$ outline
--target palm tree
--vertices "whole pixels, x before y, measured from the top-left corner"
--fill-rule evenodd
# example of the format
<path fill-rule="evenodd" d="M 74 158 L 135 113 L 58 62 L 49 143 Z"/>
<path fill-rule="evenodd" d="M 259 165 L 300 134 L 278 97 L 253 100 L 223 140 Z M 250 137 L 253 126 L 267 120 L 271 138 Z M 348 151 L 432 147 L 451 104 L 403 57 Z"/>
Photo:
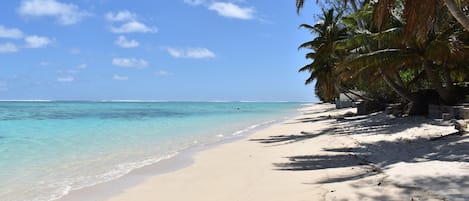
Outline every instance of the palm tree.
<path fill-rule="evenodd" d="M 448 22 L 448 12 L 441 12 L 440 9 L 442 5 L 436 0 L 422 2 L 421 0 L 408 1 L 382 0 L 376 4 L 362 7 L 361 12 L 369 12 L 362 9 L 365 8 L 373 8 L 373 16 L 367 16 L 366 19 L 355 19 L 356 23 L 354 30 L 358 29 L 359 33 L 353 33 L 351 37 L 366 39 L 359 42 L 363 51 L 358 54 L 351 54 L 350 58 L 356 58 L 353 60 L 344 61 L 362 65 L 359 69 L 374 69 L 375 75 L 381 75 L 383 79 L 390 88 L 402 97 L 410 102 L 418 102 L 417 98 L 404 83 L 399 73 L 403 70 L 413 69 L 415 73 L 415 78 L 423 78 L 422 73 L 426 75 L 427 79 L 438 93 L 445 103 L 455 103 L 454 90 L 452 82 L 452 75 L 456 65 L 467 72 L 467 65 L 460 61 L 457 65 L 447 61 L 455 61 L 459 58 L 467 58 L 463 54 L 467 54 L 467 45 L 456 44 L 455 41 L 468 41 L 454 36 L 458 35 L 450 31 L 458 30 L 453 24 L 450 28 L 446 25 L 442 24 L 441 19 L 446 19 Z M 395 13 L 390 12 L 392 7 L 393 9 L 397 1 L 404 9 L 401 14 L 406 21 L 406 23 L 395 24 L 396 20 Z M 394 37 L 393 41 L 383 40 L 383 37 L 390 36 L 397 31 L 400 35 Z M 297 9 L 301 8 L 305 1 L 297 0 Z M 355 1 L 337 0 L 347 4 L 347 2 L 355 5 Z M 433 58 L 428 56 L 432 52 L 437 53 L 433 54 Z M 373 33 L 372 35 L 366 36 L 366 32 Z M 370 23 L 369 19 L 374 19 L 374 23 Z M 402 38 L 408 39 L 403 43 Z M 435 58 L 445 58 L 436 60 Z M 445 75 L 443 80 L 441 75 Z M 379 41 L 373 38 L 379 38 Z M 394 19 L 394 23 L 390 21 Z M 446 26 L 446 30 L 442 29 Z"/>
<path fill-rule="evenodd" d="M 437 0 L 403 0 L 403 4 L 406 5 L 406 8 L 411 11 L 418 11 L 416 12 L 406 12 L 407 14 L 405 18 L 408 19 L 415 20 L 410 23 L 416 25 L 421 24 L 426 24 L 424 20 L 427 19 L 431 19 L 435 17 L 435 13 L 428 12 L 436 9 L 435 5 Z M 454 18 L 469 32 L 469 19 L 465 13 L 459 8 L 458 4 L 466 3 L 466 9 L 469 3 L 467 0 L 442 0 Z M 395 4 L 397 0 L 382 0 L 378 2 L 379 6 L 381 12 L 379 12 L 382 17 L 379 18 L 383 20 L 388 16 L 391 11 L 392 6 L 389 6 Z M 346 5 L 349 1 L 355 13 L 358 9 L 355 0 L 335 0 L 338 1 L 342 1 Z M 297 14 L 303 7 L 306 0 L 296 0 Z M 412 17 L 418 14 L 420 20 L 417 22 L 415 17 Z M 365 1 L 366 4 L 370 1 Z M 318 2 L 319 0 L 315 1 Z"/>
<path fill-rule="evenodd" d="M 308 71 L 310 73 L 310 77 L 305 82 L 305 84 L 310 84 L 314 80 L 316 80 L 315 90 L 320 99 L 326 102 L 331 102 L 338 95 L 340 88 L 340 84 L 337 78 L 335 67 L 337 62 L 341 59 L 341 55 L 339 51 L 336 47 L 336 42 L 346 38 L 347 32 L 344 26 L 340 23 L 341 13 L 335 13 L 334 9 L 327 10 L 323 10 L 323 15 L 320 20 L 314 26 L 306 24 L 299 25 L 300 27 L 305 28 L 317 35 L 312 41 L 305 42 L 299 46 L 299 50 L 304 48 L 312 50 L 312 52 L 306 54 L 306 58 L 313 60 L 313 62 L 299 69 L 300 72 Z"/>
<path fill-rule="evenodd" d="M 351 33 L 348 38 L 339 44 L 340 48 L 348 50 L 348 57 L 338 66 L 339 71 L 345 75 L 340 77 L 349 78 L 355 78 L 362 74 L 367 74 L 366 78 L 370 80 L 375 80 L 380 76 L 389 88 L 390 88 L 400 96 L 410 102 L 415 102 L 416 98 L 407 87 L 403 85 L 400 76 L 397 75 L 401 66 L 401 62 L 405 59 L 406 55 L 401 54 L 399 50 L 402 46 L 401 39 L 401 31 L 402 23 L 396 19 L 392 20 L 392 25 L 388 29 L 381 32 L 376 32 L 371 25 L 371 11 L 372 7 L 365 7 L 359 14 L 344 20 Z M 358 15 L 362 19 L 349 19 L 352 18 L 357 18 Z"/>
<path fill-rule="evenodd" d="M 462 27 L 446 15 L 449 13 L 441 13 L 435 21 L 435 26 L 431 27 L 425 36 L 421 37 L 411 37 L 404 44 L 401 40 L 405 34 L 405 27 L 403 22 L 397 17 L 392 16 L 387 20 L 386 29 L 378 31 L 371 28 L 354 34 L 347 42 L 350 49 L 359 49 L 362 51 L 356 52 L 350 52 L 350 56 L 339 67 L 339 69 L 355 69 L 351 72 L 357 74 L 366 71 L 371 71 L 377 74 L 382 74 L 385 82 L 396 92 L 402 97 L 411 102 L 419 102 L 418 97 L 412 93 L 407 84 L 402 80 L 401 75 L 403 71 L 414 72 L 414 80 L 423 78 L 422 73 L 426 76 L 426 80 L 438 93 L 443 102 L 450 104 L 455 103 L 458 99 L 457 89 L 454 84 L 454 79 L 455 75 L 463 75 L 467 73 L 467 60 L 468 56 L 467 40 L 463 37 L 467 34 Z"/>
<path fill-rule="evenodd" d="M 326 0 L 327 3 L 334 3 L 342 4 L 344 8 L 349 3 L 350 3 L 354 12 L 357 12 L 359 8 L 358 9 L 357 4 L 355 0 Z M 304 0 L 296 0 L 296 6 L 297 12 L 298 14 L 303 7 L 305 2 Z M 316 3 L 319 3 L 319 0 L 316 0 Z M 367 2 L 368 2 L 368 0 L 364 1 Z"/>
<path fill-rule="evenodd" d="M 459 8 L 459 7 L 454 0 L 443 0 L 446 6 L 450 12 L 461 25 L 468 31 L 469 31 L 469 19 L 464 12 L 462 12 Z M 461 1 L 460 0 L 457 2 L 461 3 Z M 467 1 L 466 2 L 467 4 Z M 466 7 L 467 9 L 467 6 Z"/>

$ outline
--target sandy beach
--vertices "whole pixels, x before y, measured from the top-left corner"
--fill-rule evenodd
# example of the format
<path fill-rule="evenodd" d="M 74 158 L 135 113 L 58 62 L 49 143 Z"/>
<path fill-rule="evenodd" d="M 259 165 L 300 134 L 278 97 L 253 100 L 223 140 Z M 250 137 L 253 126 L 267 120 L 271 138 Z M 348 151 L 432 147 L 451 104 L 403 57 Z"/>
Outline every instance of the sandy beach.
<path fill-rule="evenodd" d="M 323 201 L 469 201 L 469 0 L 420 1 L 416 0 L 274 1 L 232 0 L 122 1 L 100 0 L 18 0 L 2 2 L 0 35 L 0 201 Z"/>
<path fill-rule="evenodd" d="M 422 117 L 395 118 L 381 113 L 377 113 L 365 116 L 343 117 L 346 112 L 356 112 L 353 108 L 336 110 L 332 104 L 313 104 L 301 109 L 301 115 L 253 133 L 246 139 L 221 145 L 196 153 L 193 157 L 193 163 L 185 168 L 146 178 L 134 185 L 111 197 L 109 201 L 153 201 L 157 200 L 172 201 L 190 200 L 195 201 L 250 201 L 267 200 L 272 201 L 339 200 L 469 200 L 469 163 L 468 136 L 451 135 L 446 137 L 441 137 L 455 132 L 454 128 L 443 122 Z"/>

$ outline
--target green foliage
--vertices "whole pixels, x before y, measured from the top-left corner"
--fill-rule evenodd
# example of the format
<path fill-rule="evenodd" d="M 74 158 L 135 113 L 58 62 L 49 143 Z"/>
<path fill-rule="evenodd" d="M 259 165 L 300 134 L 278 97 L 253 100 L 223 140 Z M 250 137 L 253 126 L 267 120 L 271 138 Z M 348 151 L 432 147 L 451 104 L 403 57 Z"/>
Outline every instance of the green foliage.
<path fill-rule="evenodd" d="M 308 49 L 312 51 L 306 54 L 306 59 L 314 60 L 311 63 L 306 65 L 299 69 L 300 72 L 310 72 L 310 77 L 305 82 L 305 84 L 310 84 L 314 80 L 316 80 L 315 90 L 318 97 L 322 100 L 328 102 L 334 100 L 338 93 L 337 86 L 340 82 L 335 75 L 335 67 L 337 62 L 339 62 L 341 55 L 340 51 L 336 47 L 336 42 L 346 38 L 347 31 L 340 21 L 341 17 L 341 13 L 336 13 L 334 9 L 327 10 L 323 10 L 323 15 L 320 21 L 314 25 L 303 24 L 299 27 L 307 29 L 312 33 L 317 34 L 317 37 L 300 45 L 298 49 Z"/>
<path fill-rule="evenodd" d="M 312 50 L 304 56 L 313 62 L 300 68 L 299 72 L 309 72 L 310 76 L 305 83 L 309 84 L 316 80 L 315 92 L 321 100 L 330 101 L 343 90 L 353 89 L 363 91 L 376 100 L 395 100 L 396 94 L 407 100 L 417 100 L 411 93 L 426 90 L 434 90 L 438 92 L 442 101 L 446 103 L 453 103 L 460 99 L 453 92 L 457 83 L 469 83 L 469 33 L 456 21 L 442 4 L 436 0 L 428 1 L 384 0 L 377 3 L 373 1 L 352 1 L 341 2 L 352 6 L 352 2 L 361 4 L 355 12 L 349 12 L 343 17 L 344 10 L 337 12 L 332 8 L 328 9 L 324 8 L 320 23 L 313 25 L 303 24 L 299 26 L 317 35 L 313 40 L 303 43 L 298 47 Z"/>

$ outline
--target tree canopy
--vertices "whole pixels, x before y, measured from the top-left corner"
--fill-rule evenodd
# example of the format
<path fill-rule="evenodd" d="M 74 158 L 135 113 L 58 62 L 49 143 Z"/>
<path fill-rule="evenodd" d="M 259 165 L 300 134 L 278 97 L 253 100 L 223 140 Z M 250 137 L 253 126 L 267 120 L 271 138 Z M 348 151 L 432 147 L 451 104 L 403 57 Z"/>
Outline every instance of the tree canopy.
<path fill-rule="evenodd" d="M 331 102 L 341 92 L 352 90 L 363 90 L 371 100 L 377 101 L 383 104 L 387 102 L 402 102 L 409 105 L 409 113 L 421 114 L 425 112 L 425 107 L 428 103 L 445 104 L 454 104 L 463 101 L 468 92 L 467 86 L 469 82 L 469 33 L 463 22 L 451 11 L 448 1 L 452 1 L 466 19 L 469 12 L 469 2 L 465 0 L 455 2 L 451 0 L 382 0 L 378 1 L 338 0 L 330 0 L 322 2 L 323 12 L 318 22 L 313 25 L 305 24 L 299 25 L 314 34 L 314 39 L 301 44 L 299 48 L 303 48 L 311 50 L 306 55 L 312 62 L 299 69 L 303 72 L 309 72 L 310 76 L 305 83 L 309 84 L 316 80 L 315 92 L 322 101 Z M 297 0 L 296 4 L 298 13 L 304 4 L 304 0 Z"/>

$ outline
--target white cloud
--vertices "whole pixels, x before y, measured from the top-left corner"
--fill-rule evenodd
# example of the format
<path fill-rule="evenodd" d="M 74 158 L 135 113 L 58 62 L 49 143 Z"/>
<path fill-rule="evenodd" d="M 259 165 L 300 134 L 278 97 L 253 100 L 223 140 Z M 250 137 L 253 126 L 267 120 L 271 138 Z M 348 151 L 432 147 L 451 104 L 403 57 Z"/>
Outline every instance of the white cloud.
<path fill-rule="evenodd" d="M 125 81 L 129 79 L 128 76 L 114 75 L 113 78 L 115 80 L 121 81 Z"/>
<path fill-rule="evenodd" d="M 184 3 L 195 6 L 203 4 L 207 1 L 203 0 L 184 0 Z"/>
<path fill-rule="evenodd" d="M 29 48 L 40 48 L 44 47 L 48 45 L 52 42 L 49 38 L 45 37 L 37 36 L 35 35 L 31 35 L 33 36 L 29 36 L 25 37 L 26 47 Z"/>
<path fill-rule="evenodd" d="M 172 56 L 176 58 L 188 58 L 199 59 L 210 58 L 214 58 L 217 56 L 213 52 L 205 48 L 188 48 L 184 49 L 176 48 L 167 48 L 168 53 Z"/>
<path fill-rule="evenodd" d="M 138 47 L 139 45 L 138 41 L 131 39 L 133 40 L 129 40 L 124 36 L 119 36 L 115 42 L 115 44 L 119 46 L 119 47 L 126 48 L 131 48 Z"/>
<path fill-rule="evenodd" d="M 143 23 L 137 20 L 137 16 L 136 14 L 126 10 L 124 11 L 120 11 L 115 13 L 113 12 L 108 12 L 105 16 L 105 17 L 108 21 L 115 22 L 121 22 L 123 23 L 118 26 L 112 26 L 111 28 L 111 32 L 116 33 L 132 33 L 136 32 L 145 33 L 156 33 L 158 28 L 154 27 L 150 27 Z"/>
<path fill-rule="evenodd" d="M 219 15 L 226 17 L 240 19 L 248 20 L 254 18 L 255 9 L 251 7 L 246 7 L 244 8 L 232 3 L 218 2 L 214 2 L 207 8 L 210 10 L 216 11 Z"/>
<path fill-rule="evenodd" d="M 113 58 L 112 60 L 112 64 L 119 67 L 132 68 L 144 68 L 148 66 L 148 62 L 142 59 L 130 58 Z"/>
<path fill-rule="evenodd" d="M 88 67 L 87 64 L 79 64 L 79 66 L 78 64 L 76 68 L 79 69 L 84 69 Z"/>
<path fill-rule="evenodd" d="M 157 32 L 157 28 L 153 27 L 149 27 L 146 25 L 140 22 L 134 20 L 123 24 L 121 26 L 117 27 L 111 27 L 111 31 L 114 33 L 129 33 L 138 32 L 145 33 L 149 32 L 151 33 L 155 33 Z"/>
<path fill-rule="evenodd" d="M 23 37 L 23 34 L 21 30 L 14 28 L 10 29 L 5 27 L 1 25 L 0 26 L 0 38 L 7 38 L 18 39 Z"/>
<path fill-rule="evenodd" d="M 65 77 L 61 77 L 57 78 L 57 81 L 60 82 L 74 82 L 75 80 L 76 79 L 72 76 L 67 76 Z"/>
<path fill-rule="evenodd" d="M 30 16 L 33 17 L 44 17 L 44 16 L 57 18 L 58 23 L 64 25 L 69 25 L 74 24 L 80 21 L 85 17 L 90 15 L 88 12 L 80 10 L 78 6 L 74 4 L 68 3 L 62 3 L 56 0 L 23 0 L 20 5 L 18 9 L 19 14 L 26 17 Z"/>
<path fill-rule="evenodd" d="M 18 52 L 19 50 L 17 46 L 15 44 L 7 42 L 8 43 L 0 44 L 0 53 L 9 53 Z"/>
<path fill-rule="evenodd" d="M 0 26 L 0 38 L 19 39 L 24 39 L 25 43 L 24 47 L 21 48 L 39 48 L 44 47 L 48 45 L 53 42 L 47 37 L 40 36 L 34 35 L 26 35 L 20 30 L 16 28 L 7 28 L 1 25 Z M 0 45 L 0 53 L 14 52 L 18 52 L 20 49 L 15 44 L 8 42 L 7 43 L 1 44 Z"/>
<path fill-rule="evenodd" d="M 135 20 L 136 18 L 136 14 L 130 12 L 126 10 L 124 11 L 120 11 L 116 13 L 112 12 L 108 12 L 105 16 L 106 19 L 110 21 L 116 22 L 123 21 L 128 21 Z"/>
<path fill-rule="evenodd" d="M 184 56 L 184 50 L 175 48 L 168 48 L 167 50 L 170 55 L 176 58 L 179 58 Z"/>

